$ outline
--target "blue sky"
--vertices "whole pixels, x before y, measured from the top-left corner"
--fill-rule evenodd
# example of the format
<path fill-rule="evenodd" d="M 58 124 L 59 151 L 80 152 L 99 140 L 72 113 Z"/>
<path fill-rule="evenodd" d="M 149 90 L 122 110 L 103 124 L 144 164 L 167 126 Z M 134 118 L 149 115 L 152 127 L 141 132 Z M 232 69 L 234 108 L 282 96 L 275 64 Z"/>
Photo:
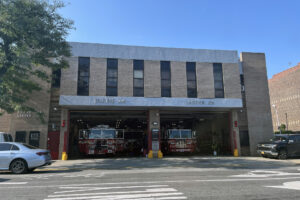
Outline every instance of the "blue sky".
<path fill-rule="evenodd" d="M 250 0 L 246 1 L 240 0 L 63 0 L 69 4 L 59 12 L 65 17 L 74 20 L 76 30 L 72 30 L 67 41 L 115 44 L 170 47 L 208 49 L 235 50 L 239 52 L 264 52 L 266 56 L 268 76 L 270 78 L 275 74 L 296 65 L 300 62 L 300 0 Z"/>

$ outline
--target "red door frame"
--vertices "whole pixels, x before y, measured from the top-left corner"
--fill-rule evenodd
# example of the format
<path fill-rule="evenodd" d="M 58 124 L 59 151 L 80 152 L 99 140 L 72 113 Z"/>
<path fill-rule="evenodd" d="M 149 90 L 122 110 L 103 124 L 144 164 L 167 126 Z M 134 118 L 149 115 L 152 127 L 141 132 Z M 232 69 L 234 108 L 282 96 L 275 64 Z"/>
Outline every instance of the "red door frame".
<path fill-rule="evenodd" d="M 60 131 L 51 131 L 53 132 L 48 132 L 48 149 L 49 149 L 51 154 L 51 158 L 54 160 L 57 160 L 59 156 L 59 152 L 60 136 Z M 55 145 L 50 145 L 53 144 L 51 140 L 53 139 L 58 143 Z"/>

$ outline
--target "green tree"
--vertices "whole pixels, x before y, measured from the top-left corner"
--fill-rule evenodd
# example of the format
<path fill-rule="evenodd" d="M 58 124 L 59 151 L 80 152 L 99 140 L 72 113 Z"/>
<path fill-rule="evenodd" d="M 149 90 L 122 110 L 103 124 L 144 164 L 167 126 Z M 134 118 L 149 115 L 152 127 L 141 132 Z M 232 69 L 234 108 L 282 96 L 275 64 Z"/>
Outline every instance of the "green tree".
<path fill-rule="evenodd" d="M 69 30 L 73 28 L 73 21 L 63 18 L 56 10 L 65 6 L 63 2 L 59 1 L 50 2 L 45 0 L 0 0 L 0 109 L 8 113 L 12 113 L 16 111 L 31 111 L 37 114 L 43 120 L 43 113 L 41 113 L 32 106 L 27 104 L 29 97 L 32 92 L 42 90 L 38 80 L 47 81 L 51 81 L 51 74 L 47 73 L 47 68 L 51 70 L 56 70 L 68 67 L 68 64 L 65 58 L 70 56 L 70 48 L 66 40 Z"/>
<path fill-rule="evenodd" d="M 286 130 L 286 125 L 285 124 L 281 124 L 279 127 L 279 130 L 282 132 L 280 133 L 284 133 Z"/>

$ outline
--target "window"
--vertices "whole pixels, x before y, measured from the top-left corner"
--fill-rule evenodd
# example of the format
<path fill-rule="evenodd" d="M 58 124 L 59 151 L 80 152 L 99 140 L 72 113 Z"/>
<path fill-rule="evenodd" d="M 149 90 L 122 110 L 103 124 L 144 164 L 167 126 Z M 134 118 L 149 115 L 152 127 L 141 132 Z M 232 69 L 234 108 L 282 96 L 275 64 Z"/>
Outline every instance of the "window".
<path fill-rule="evenodd" d="M 11 150 L 16 151 L 20 150 L 18 149 L 20 148 L 15 145 L 12 145 Z"/>
<path fill-rule="evenodd" d="M 118 86 L 118 60 L 116 59 L 107 59 L 107 74 L 106 91 L 106 96 L 117 96 L 118 92 L 117 88 Z"/>
<path fill-rule="evenodd" d="M 222 64 L 220 63 L 213 63 L 213 68 L 214 80 L 215 94 L 215 98 L 224 98 L 224 92 L 223 79 Z"/>
<path fill-rule="evenodd" d="M 26 132 L 24 131 L 16 131 L 15 140 L 15 142 L 26 143 Z"/>
<path fill-rule="evenodd" d="M 54 70 L 52 73 L 52 88 L 59 88 L 60 86 L 61 73 L 61 69 L 56 69 L 58 70 Z"/>
<path fill-rule="evenodd" d="M 4 140 L 6 142 L 12 142 L 13 140 L 12 136 L 9 134 L 3 134 Z"/>
<path fill-rule="evenodd" d="M 134 60 L 133 65 L 133 84 L 133 96 L 139 97 L 143 97 L 144 95 L 144 61 L 142 60 Z"/>
<path fill-rule="evenodd" d="M 29 138 L 29 145 L 36 146 L 34 147 L 39 147 L 40 132 L 38 131 L 30 131 Z"/>
<path fill-rule="evenodd" d="M 0 144 L 0 151 L 10 151 L 11 149 L 11 147 L 12 145 L 8 143 L 4 143 Z"/>
<path fill-rule="evenodd" d="M 190 98 L 197 98 L 197 92 L 196 75 L 196 63 L 194 62 L 187 62 L 186 65 L 187 82 L 187 96 Z"/>
<path fill-rule="evenodd" d="M 79 57 L 78 75 L 78 80 L 77 95 L 86 96 L 90 95 L 89 94 L 89 83 L 90 65 L 90 58 L 86 57 Z"/>
<path fill-rule="evenodd" d="M 160 62 L 161 68 L 161 97 L 171 97 L 171 77 L 170 66 L 170 62 L 168 61 L 162 61 Z"/>

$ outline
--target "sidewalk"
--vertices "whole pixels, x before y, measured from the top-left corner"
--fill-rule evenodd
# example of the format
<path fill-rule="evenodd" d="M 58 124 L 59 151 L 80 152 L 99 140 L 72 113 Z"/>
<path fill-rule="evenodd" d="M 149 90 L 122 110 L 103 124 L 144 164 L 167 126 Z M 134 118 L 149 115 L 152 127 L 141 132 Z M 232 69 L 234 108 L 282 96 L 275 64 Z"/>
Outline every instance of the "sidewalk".
<path fill-rule="evenodd" d="M 55 161 L 51 166 L 46 166 L 42 169 L 55 170 L 81 170 L 92 169 L 115 170 L 124 170 L 149 168 L 217 168 L 237 168 L 241 169 L 256 168 L 262 169 L 263 168 L 267 169 L 271 169 L 290 166 L 300 165 L 300 159 L 276 160 L 278 159 L 268 159 L 260 157 L 208 157 L 194 156 L 192 157 L 168 157 L 161 159 L 150 159 L 141 157 L 127 158 L 108 158 L 90 159 L 68 160 L 64 161 L 60 160 Z"/>

